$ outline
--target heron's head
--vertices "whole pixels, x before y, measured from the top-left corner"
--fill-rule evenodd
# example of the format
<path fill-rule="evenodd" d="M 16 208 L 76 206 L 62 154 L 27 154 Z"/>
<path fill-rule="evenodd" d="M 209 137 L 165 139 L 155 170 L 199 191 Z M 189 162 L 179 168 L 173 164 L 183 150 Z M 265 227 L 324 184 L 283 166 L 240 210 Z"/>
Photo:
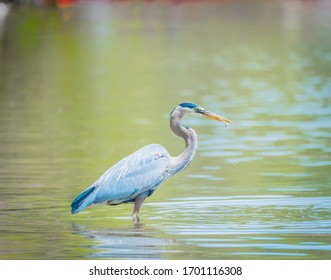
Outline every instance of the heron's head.
<path fill-rule="evenodd" d="M 223 122 L 227 127 L 227 124 L 232 122 L 230 120 L 225 118 L 206 110 L 202 107 L 194 103 L 190 102 L 185 102 L 180 104 L 176 107 L 174 109 L 171 113 L 171 116 L 175 114 L 182 118 L 185 113 L 190 113 L 204 116 L 204 117 Z"/>

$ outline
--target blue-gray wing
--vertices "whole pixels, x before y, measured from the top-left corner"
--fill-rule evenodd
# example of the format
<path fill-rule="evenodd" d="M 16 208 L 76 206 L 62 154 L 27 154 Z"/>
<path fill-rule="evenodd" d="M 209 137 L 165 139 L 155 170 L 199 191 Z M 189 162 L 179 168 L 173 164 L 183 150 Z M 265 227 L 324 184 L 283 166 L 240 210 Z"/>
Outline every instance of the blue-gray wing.
<path fill-rule="evenodd" d="M 72 204 L 72 213 L 76 213 L 94 203 L 98 203 L 109 202 L 109 204 L 117 204 L 134 199 L 137 195 L 150 190 L 152 191 L 168 177 L 167 169 L 169 162 L 170 155 L 163 146 L 156 144 L 151 144 L 140 149 L 117 163 L 109 169 L 90 187 L 76 197 Z"/>

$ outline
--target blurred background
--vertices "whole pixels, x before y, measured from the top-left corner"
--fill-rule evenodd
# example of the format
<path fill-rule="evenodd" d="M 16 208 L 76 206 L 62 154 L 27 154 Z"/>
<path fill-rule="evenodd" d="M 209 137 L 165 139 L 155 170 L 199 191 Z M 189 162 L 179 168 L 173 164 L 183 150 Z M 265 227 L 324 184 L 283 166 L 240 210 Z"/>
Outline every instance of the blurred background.
<path fill-rule="evenodd" d="M 0 259 L 7 259 L 327 259 L 331 259 L 331 188 L 330 184 L 331 148 L 331 2 L 327 0 L 308 0 L 140 1 L 25 1 L 0 1 Z M 186 170 L 163 184 L 141 207 L 141 224 L 135 225 L 131 221 L 132 205 L 108 206 L 93 206 L 76 215 L 70 215 L 70 203 L 75 196 L 91 184 L 114 163 L 146 144 L 161 143 L 174 156 L 182 151 L 184 143 L 170 132 L 168 116 L 172 109 L 184 100 L 194 102 L 233 121 L 229 127 L 205 119 L 186 117 L 185 124 L 194 128 L 199 136 L 199 148 L 194 160 Z"/>

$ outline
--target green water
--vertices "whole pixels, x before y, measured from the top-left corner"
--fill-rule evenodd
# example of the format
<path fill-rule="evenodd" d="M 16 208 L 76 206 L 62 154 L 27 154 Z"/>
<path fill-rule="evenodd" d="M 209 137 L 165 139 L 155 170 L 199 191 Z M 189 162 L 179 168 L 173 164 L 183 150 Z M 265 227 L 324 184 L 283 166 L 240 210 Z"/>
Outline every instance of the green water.
<path fill-rule="evenodd" d="M 331 259 L 331 92 L 331 10 L 328 1 L 307 2 L 303 1 L 220 1 L 184 3 L 177 5 L 167 2 L 132 2 L 96 3 L 65 8 L 30 6 L 13 6 L 6 18 L 0 22 L 0 259 L 316 259 Z M 110 166 L 132 152 L 149 143 L 161 143 L 173 155 L 180 153 L 184 143 L 170 132 L 168 116 L 174 106 L 183 101 L 191 101 L 234 121 L 228 128 L 209 120 L 191 117 L 185 118 L 185 124 L 194 128 L 199 136 L 199 149 L 191 165 L 183 172 L 165 182 L 142 206 L 140 224 L 132 224 L 132 205 L 108 206 L 104 205 L 92 206 L 76 215 L 70 215 L 70 204 L 73 198 L 92 183 Z"/>

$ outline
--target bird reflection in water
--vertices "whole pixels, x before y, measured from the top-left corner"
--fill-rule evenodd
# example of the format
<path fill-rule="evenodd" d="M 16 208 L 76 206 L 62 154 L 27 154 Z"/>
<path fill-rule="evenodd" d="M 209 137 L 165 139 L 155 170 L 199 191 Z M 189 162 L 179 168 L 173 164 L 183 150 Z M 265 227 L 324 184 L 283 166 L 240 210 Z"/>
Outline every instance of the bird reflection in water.
<path fill-rule="evenodd" d="M 163 259 L 165 253 L 172 253 L 171 246 L 175 247 L 178 242 L 173 239 L 162 238 L 154 236 L 160 236 L 160 233 L 155 232 L 151 229 L 145 229 L 143 224 L 139 223 L 136 223 L 131 226 L 133 227 L 117 228 L 87 229 L 80 225 L 76 224 L 72 224 L 72 233 L 80 235 L 93 240 L 90 247 L 96 251 L 89 256 L 85 256 L 88 258 L 100 258 L 123 259 Z"/>

